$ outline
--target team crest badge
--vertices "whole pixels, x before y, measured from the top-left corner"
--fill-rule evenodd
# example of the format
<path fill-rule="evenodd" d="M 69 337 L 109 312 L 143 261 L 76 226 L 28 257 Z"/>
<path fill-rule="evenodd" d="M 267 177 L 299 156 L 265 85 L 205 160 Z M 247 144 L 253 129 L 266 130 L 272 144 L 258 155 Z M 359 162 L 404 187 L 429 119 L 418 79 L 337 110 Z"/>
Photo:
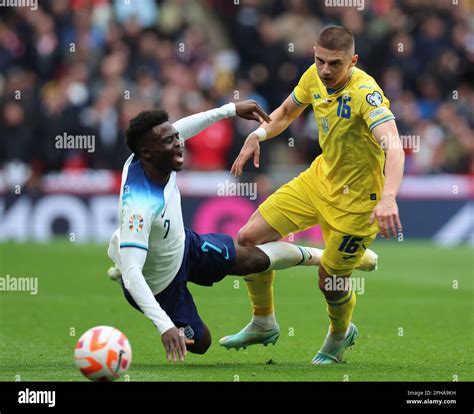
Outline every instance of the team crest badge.
<path fill-rule="evenodd" d="M 139 215 L 132 215 L 129 220 L 129 227 L 130 231 L 139 232 L 142 230 L 144 221 L 143 222 L 143 218 Z"/>
<path fill-rule="evenodd" d="M 329 133 L 329 122 L 327 117 L 321 117 L 321 122 L 323 129 L 324 133 L 327 134 Z"/>
<path fill-rule="evenodd" d="M 367 102 L 371 105 L 376 107 L 381 105 L 383 101 L 382 95 L 377 91 L 375 91 L 370 94 L 367 94 L 366 97 Z"/>

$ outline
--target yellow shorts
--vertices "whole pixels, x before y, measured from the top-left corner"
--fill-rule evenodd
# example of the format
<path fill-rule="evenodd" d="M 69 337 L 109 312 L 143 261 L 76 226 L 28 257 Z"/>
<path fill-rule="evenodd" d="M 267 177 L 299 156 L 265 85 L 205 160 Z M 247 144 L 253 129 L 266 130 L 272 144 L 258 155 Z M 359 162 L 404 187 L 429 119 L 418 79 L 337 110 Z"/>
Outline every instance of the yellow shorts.
<path fill-rule="evenodd" d="M 377 223 L 369 224 L 370 213 L 350 213 L 339 209 L 323 200 L 315 190 L 317 182 L 313 168 L 309 168 L 291 181 L 281 187 L 264 201 L 259 207 L 259 211 L 267 222 L 284 237 L 291 233 L 295 233 L 319 224 L 321 228 L 325 244 L 325 249 L 320 263 L 329 274 L 340 276 L 349 275 L 359 265 L 365 250 L 376 237 L 379 230 Z"/>

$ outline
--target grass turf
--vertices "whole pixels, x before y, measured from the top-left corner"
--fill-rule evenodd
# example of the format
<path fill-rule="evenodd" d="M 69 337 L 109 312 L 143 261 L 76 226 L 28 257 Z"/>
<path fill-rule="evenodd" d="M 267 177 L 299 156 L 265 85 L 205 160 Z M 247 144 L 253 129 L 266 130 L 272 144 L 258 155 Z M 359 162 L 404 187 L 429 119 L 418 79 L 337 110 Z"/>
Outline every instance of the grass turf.
<path fill-rule="evenodd" d="M 474 335 L 474 321 L 473 250 L 465 246 L 448 249 L 436 247 L 427 242 L 393 242 L 377 241 L 373 247 L 380 255 L 379 270 L 373 273 L 356 272 L 354 276 L 365 278 L 364 294 L 359 296 L 353 320 L 359 328 L 360 337 L 355 346 L 344 354 L 347 362 L 332 366 L 315 367 L 309 363 L 321 344 L 327 331 L 328 321 L 323 297 L 317 288 L 315 268 L 301 267 L 278 272 L 275 284 L 276 308 L 282 334 L 276 346 L 253 346 L 241 351 L 226 350 L 217 344 L 219 337 L 235 332 L 248 322 L 250 309 L 244 281 L 238 277 L 230 276 L 211 288 L 190 285 L 201 316 L 212 330 L 214 342 L 206 355 L 188 355 L 186 363 L 167 363 L 158 333 L 149 320 L 127 304 L 118 285 L 108 280 L 105 272 L 109 264 L 105 246 L 77 244 L 59 241 L 44 245 L 8 243 L 0 245 L 0 276 L 38 277 L 38 295 L 32 295 L 28 292 L 0 292 L 0 381 L 86 380 L 74 365 L 73 354 L 76 341 L 85 330 L 97 325 L 113 325 L 127 334 L 132 346 L 134 356 L 127 380 L 133 381 L 386 381 L 474 381 L 473 353 Z"/>

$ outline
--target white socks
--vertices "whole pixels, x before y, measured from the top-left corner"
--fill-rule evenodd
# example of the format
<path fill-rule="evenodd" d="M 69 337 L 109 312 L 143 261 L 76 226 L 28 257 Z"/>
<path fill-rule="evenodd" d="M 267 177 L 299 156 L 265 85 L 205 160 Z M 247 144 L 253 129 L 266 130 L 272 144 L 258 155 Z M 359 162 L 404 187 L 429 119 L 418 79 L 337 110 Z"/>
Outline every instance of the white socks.
<path fill-rule="evenodd" d="M 270 260 L 270 266 L 267 270 L 280 270 L 289 268 L 295 266 L 319 266 L 324 250 L 316 248 L 296 245 L 284 242 L 270 242 L 256 246 L 266 254 Z M 359 270 L 369 272 L 377 269 L 377 265 L 378 255 L 368 248 L 364 253 L 360 265 L 356 268 Z"/>
<path fill-rule="evenodd" d="M 301 265 L 310 266 L 315 266 L 319 265 L 323 250 L 315 248 L 299 246 L 283 242 L 271 242 L 256 246 L 261 250 L 270 258 L 270 266 L 267 270 L 277 270 L 286 269 L 290 267 Z"/>
<path fill-rule="evenodd" d="M 241 331 L 248 333 L 269 331 L 274 329 L 278 329 L 278 325 L 275 318 L 275 314 L 271 313 L 270 315 L 265 316 L 253 315 L 250 323 L 245 326 Z"/>
<path fill-rule="evenodd" d="M 275 314 L 271 313 L 270 315 L 263 316 L 257 315 L 253 315 L 252 318 L 251 324 L 255 325 L 263 330 L 269 330 L 274 329 L 278 326 L 275 318 Z"/>
<path fill-rule="evenodd" d="M 350 324 L 345 333 L 331 333 L 330 329 L 329 327 L 328 333 L 322 346 L 320 352 L 327 354 L 333 355 L 337 350 L 350 331 L 351 326 Z"/>

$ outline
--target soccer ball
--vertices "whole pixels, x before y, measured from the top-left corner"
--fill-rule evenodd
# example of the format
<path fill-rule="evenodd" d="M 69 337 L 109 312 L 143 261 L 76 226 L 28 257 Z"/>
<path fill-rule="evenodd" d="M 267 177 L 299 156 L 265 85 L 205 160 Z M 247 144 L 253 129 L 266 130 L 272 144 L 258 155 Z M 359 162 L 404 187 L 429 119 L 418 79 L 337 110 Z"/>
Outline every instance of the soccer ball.
<path fill-rule="evenodd" d="M 76 345 L 74 357 L 76 365 L 85 376 L 91 380 L 98 381 L 113 381 L 119 378 L 129 368 L 132 357 L 132 352 L 130 344 L 127 338 L 121 331 L 109 326 L 98 326 L 88 330 L 81 336 Z"/>

